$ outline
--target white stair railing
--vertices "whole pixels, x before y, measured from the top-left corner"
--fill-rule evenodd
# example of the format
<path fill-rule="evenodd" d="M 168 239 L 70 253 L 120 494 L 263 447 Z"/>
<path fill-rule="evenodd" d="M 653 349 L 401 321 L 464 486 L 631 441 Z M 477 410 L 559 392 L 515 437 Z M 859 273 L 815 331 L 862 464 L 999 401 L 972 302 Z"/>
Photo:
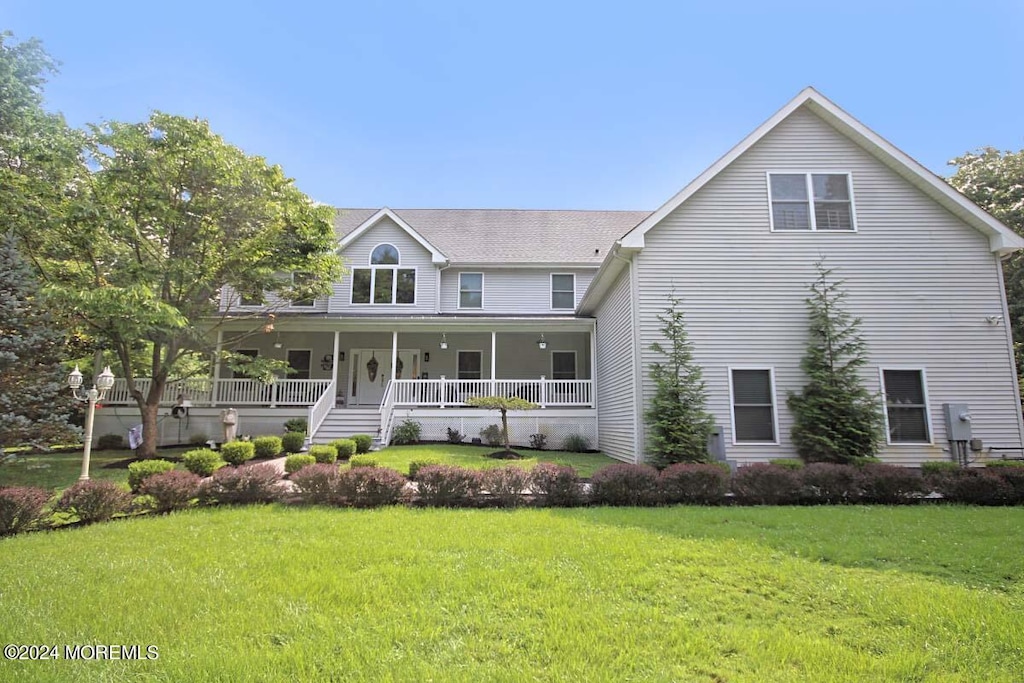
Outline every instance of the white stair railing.
<path fill-rule="evenodd" d="M 391 432 L 393 425 L 393 419 L 395 399 L 395 385 L 396 381 L 389 381 L 384 394 L 379 411 L 381 423 L 379 434 L 381 445 L 386 447 L 390 441 Z"/>
<path fill-rule="evenodd" d="M 308 408 L 307 429 L 307 438 L 310 442 L 328 415 L 335 402 L 335 385 L 332 380 L 317 399 L 315 403 Z"/>

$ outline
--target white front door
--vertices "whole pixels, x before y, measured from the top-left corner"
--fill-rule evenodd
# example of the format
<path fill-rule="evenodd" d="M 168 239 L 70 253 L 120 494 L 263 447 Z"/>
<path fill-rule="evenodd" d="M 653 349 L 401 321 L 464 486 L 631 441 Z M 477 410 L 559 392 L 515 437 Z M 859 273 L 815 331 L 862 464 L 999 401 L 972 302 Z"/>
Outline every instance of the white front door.
<path fill-rule="evenodd" d="M 351 387 L 350 405 L 380 405 L 391 376 L 391 363 L 392 353 L 391 349 L 353 349 L 350 355 L 352 364 L 350 368 Z M 403 379 L 418 377 L 419 369 L 419 352 L 415 350 L 399 350 L 398 356 L 399 362 L 396 378 Z"/>

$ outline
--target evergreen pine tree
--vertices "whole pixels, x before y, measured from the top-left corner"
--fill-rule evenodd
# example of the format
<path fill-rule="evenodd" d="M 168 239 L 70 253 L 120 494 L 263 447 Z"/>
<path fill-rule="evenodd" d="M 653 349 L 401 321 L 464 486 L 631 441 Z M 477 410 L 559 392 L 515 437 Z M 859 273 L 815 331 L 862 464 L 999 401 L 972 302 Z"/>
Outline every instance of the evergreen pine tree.
<path fill-rule="evenodd" d="M 709 459 L 707 444 L 713 425 L 713 418 L 706 410 L 706 395 L 700 367 L 693 361 L 692 346 L 688 339 L 680 299 L 670 294 L 669 305 L 658 319 L 662 324 L 661 331 L 666 341 L 666 347 L 657 341 L 650 346 L 651 350 L 664 356 L 664 362 L 651 363 L 649 375 L 655 385 L 655 392 L 645 418 L 650 428 L 648 448 L 650 463 L 660 468 L 679 462 L 703 462 Z"/>
<path fill-rule="evenodd" d="M 55 326 L 47 312 L 39 307 L 37 282 L 32 272 L 19 253 L 15 238 L 9 234 L 0 238 L 0 446 L 11 446 L 29 443 L 45 445 L 79 440 L 78 430 L 69 424 L 72 405 L 60 360 L 64 346 L 63 334 Z"/>
<path fill-rule="evenodd" d="M 879 451 L 883 420 L 878 397 L 867 390 L 857 370 L 868 362 L 867 346 L 860 333 L 861 320 L 850 315 L 844 308 L 845 292 L 842 288 L 843 282 L 832 279 L 833 269 L 827 268 L 822 260 L 815 264 L 819 275 L 810 287 L 811 295 L 805 300 L 808 308 L 810 333 L 807 348 L 801 366 L 809 381 L 799 395 L 790 391 L 787 403 L 794 417 L 792 438 L 801 458 L 807 462 L 849 463 L 859 458 L 875 456 Z"/>

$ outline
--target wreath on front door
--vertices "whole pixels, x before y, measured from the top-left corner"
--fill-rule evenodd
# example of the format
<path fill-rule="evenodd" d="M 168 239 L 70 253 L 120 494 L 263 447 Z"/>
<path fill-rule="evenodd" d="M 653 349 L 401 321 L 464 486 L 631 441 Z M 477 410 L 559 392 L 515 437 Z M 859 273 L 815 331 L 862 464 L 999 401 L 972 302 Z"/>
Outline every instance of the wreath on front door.
<path fill-rule="evenodd" d="M 366 364 L 368 376 L 370 382 L 374 382 L 376 378 L 379 366 L 379 362 L 375 358 L 375 353 L 371 358 Z"/>

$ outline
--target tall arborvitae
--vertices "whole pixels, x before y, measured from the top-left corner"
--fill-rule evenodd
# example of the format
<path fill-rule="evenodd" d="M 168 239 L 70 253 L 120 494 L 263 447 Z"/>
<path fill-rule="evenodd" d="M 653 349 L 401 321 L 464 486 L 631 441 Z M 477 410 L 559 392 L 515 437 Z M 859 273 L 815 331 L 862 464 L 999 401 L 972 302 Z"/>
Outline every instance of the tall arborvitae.
<path fill-rule="evenodd" d="M 0 236 L 0 446 L 12 446 L 24 444 L 48 445 L 78 441 L 78 431 L 68 423 L 72 408 L 63 368 L 60 363 L 64 345 L 63 335 L 39 304 L 37 280 L 20 254 L 14 236 Z"/>
<path fill-rule="evenodd" d="M 879 450 L 884 425 L 878 397 L 867 390 L 857 369 L 868 363 L 867 346 L 860 333 L 861 320 L 850 315 L 844 308 L 845 293 L 842 288 L 843 282 L 832 280 L 833 270 L 826 267 L 822 260 L 815 264 L 819 275 L 810 287 L 811 294 L 807 299 L 810 333 L 806 352 L 801 365 L 809 381 L 800 394 L 789 392 L 788 404 L 794 419 L 792 438 L 801 458 L 808 462 L 850 463 L 859 458 L 875 456 Z"/>
<path fill-rule="evenodd" d="M 650 364 L 649 375 L 655 385 L 655 393 L 646 414 L 646 421 L 650 428 L 650 436 L 647 449 L 649 462 L 660 468 L 679 462 L 700 462 L 709 460 L 707 446 L 714 419 L 706 410 L 706 395 L 700 367 L 693 361 L 692 346 L 688 339 L 680 299 L 670 294 L 669 305 L 658 318 L 662 325 L 661 331 L 666 345 L 656 342 L 651 345 L 651 350 L 664 356 L 664 361 Z"/>

